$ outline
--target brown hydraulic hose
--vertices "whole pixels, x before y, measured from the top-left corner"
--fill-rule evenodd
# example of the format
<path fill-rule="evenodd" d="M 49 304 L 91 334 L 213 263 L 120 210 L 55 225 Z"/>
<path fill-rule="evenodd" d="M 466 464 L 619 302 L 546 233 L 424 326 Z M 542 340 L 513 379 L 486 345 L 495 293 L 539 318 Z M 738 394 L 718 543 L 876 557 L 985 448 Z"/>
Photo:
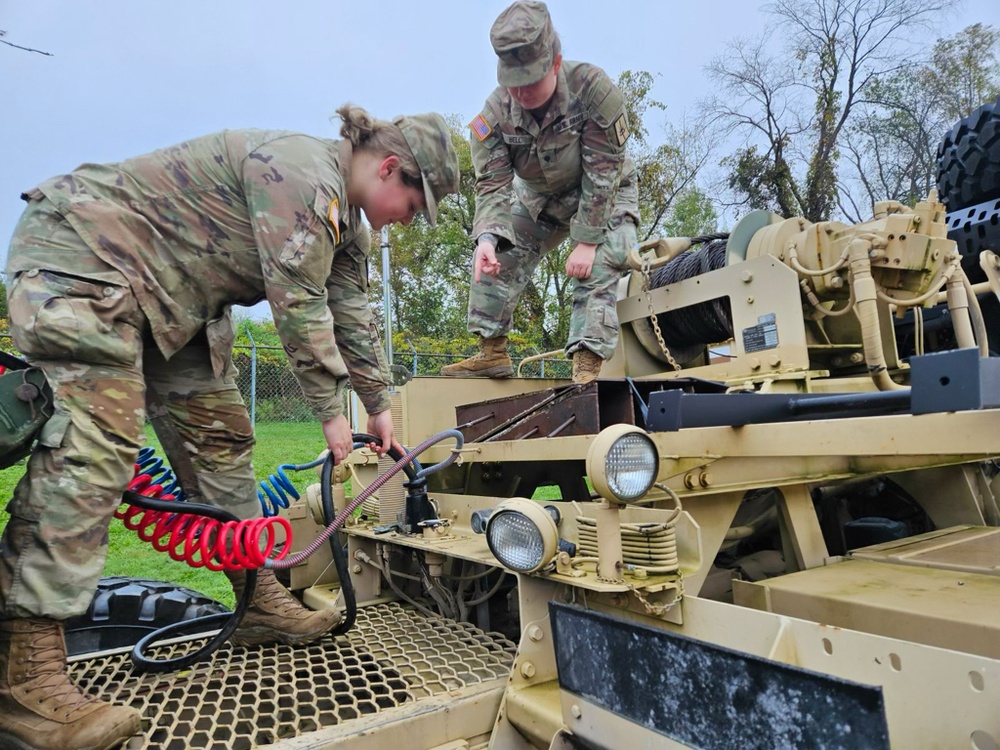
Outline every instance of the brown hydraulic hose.
<path fill-rule="evenodd" d="M 977 346 L 970 317 L 969 302 L 964 274 L 955 274 L 948 281 L 946 287 L 947 306 L 950 313 L 957 344 L 959 348 L 971 348 Z"/>
<path fill-rule="evenodd" d="M 969 311 L 975 336 L 975 340 L 978 345 L 980 357 L 989 357 L 989 348 L 988 337 L 985 322 L 979 301 L 974 289 L 963 269 L 959 268 L 957 272 L 962 280 L 969 303 Z"/>
<path fill-rule="evenodd" d="M 879 390 L 884 391 L 906 389 L 895 382 L 889 377 L 885 360 L 878 317 L 876 284 L 872 275 L 869 254 L 871 243 L 868 239 L 857 238 L 851 241 L 848 247 L 849 260 L 855 296 L 855 308 L 861 325 L 863 346 L 866 364 L 873 381 Z"/>

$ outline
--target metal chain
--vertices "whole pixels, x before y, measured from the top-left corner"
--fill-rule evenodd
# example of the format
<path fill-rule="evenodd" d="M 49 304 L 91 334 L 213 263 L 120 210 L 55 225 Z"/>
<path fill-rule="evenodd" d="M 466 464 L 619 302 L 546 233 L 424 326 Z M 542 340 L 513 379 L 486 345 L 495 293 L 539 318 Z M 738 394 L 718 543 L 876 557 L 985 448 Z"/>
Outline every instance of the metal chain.
<path fill-rule="evenodd" d="M 630 582 L 626 582 L 628 589 L 633 593 L 649 614 L 657 617 L 661 617 L 680 602 L 683 597 L 683 585 L 680 586 L 676 599 L 669 604 L 665 604 L 656 602 L 650 602 L 640 589 Z"/>
<path fill-rule="evenodd" d="M 596 580 L 601 583 L 621 585 L 629 585 L 625 578 L 621 577 L 613 578 L 602 576 L 598 573 L 596 576 Z"/>
<path fill-rule="evenodd" d="M 662 352 L 675 371 L 681 371 L 681 367 L 671 354 L 663 338 L 656 313 L 655 312 L 651 295 L 650 282 L 650 272 L 653 253 L 648 253 L 643 258 L 642 266 L 641 270 L 642 274 L 642 290 L 645 294 L 650 317 L 650 321 L 655 335 Z"/>

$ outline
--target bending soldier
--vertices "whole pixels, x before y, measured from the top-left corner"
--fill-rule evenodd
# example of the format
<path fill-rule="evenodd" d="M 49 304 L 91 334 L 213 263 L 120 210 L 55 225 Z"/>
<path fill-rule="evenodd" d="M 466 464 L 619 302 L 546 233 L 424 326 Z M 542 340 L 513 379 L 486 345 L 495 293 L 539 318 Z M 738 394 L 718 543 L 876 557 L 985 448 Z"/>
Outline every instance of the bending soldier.
<path fill-rule="evenodd" d="M 519 0 L 503 11 L 491 27 L 490 38 L 498 58 L 497 75 L 499 85 L 470 124 L 472 156 L 476 172 L 477 199 L 473 233 L 476 240 L 468 313 L 468 329 L 479 336 L 480 352 L 467 360 L 442 368 L 442 375 L 457 377 L 509 377 L 513 371 L 506 343 L 517 301 L 542 257 L 568 237 L 574 246 L 566 264 L 566 274 L 575 281 L 567 354 L 573 357 L 573 381 L 586 383 L 598 376 L 603 361 L 611 357 L 617 341 L 616 288 L 630 250 L 635 247 L 638 218 L 638 198 L 634 166 L 624 150 L 630 132 L 622 94 L 603 70 L 591 64 L 562 60 L 561 47 L 545 3 Z"/>
<path fill-rule="evenodd" d="M 198 487 L 183 487 L 189 497 L 222 507 L 245 519 L 260 514 L 251 462 L 254 430 L 234 380 L 231 306 L 268 301 L 289 362 L 338 462 L 352 450 L 352 433 L 344 412 L 344 390 L 349 381 L 370 415 L 367 431 L 381 438 L 383 451 L 394 444 L 386 367 L 366 297 L 369 236 L 361 211 L 375 230 L 394 222 L 406 224 L 421 210 L 434 222 L 438 201 L 458 188 L 458 162 L 447 123 L 436 113 L 378 121 L 361 108 L 344 105 L 340 141 L 281 131 L 229 130 L 113 164 L 87 164 L 43 183 L 23 196 L 29 203 L 14 233 L 8 260 L 10 320 L 14 343 L 29 362 L 43 370 L 54 391 L 55 414 L 45 425 L 9 507 L 11 516 L 0 543 L 0 746 L 67 749 L 113 747 L 140 729 L 139 713 L 88 698 L 68 679 L 62 622 L 87 610 L 106 559 L 108 525 L 130 479 L 143 436 L 147 397 L 155 396 L 177 441 L 161 438 L 172 464 L 187 461 Z M 253 604 L 233 638 L 237 644 L 306 643 L 325 635 L 340 619 L 339 612 L 306 610 L 268 571 L 261 571 Z M 229 573 L 238 596 L 245 574 Z"/>

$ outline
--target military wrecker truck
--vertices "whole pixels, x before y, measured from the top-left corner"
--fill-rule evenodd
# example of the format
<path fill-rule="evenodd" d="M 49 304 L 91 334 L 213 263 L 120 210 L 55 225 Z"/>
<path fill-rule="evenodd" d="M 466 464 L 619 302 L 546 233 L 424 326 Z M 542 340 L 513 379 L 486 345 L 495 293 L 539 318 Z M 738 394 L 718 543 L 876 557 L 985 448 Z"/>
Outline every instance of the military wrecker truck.
<path fill-rule="evenodd" d="M 1000 356 L 1000 193 L 1000 101 L 960 122 L 942 144 L 939 188 L 911 207 L 892 202 L 875 204 L 872 219 L 857 225 L 748 213 L 725 238 L 662 239 L 639 248 L 619 293 L 620 344 L 597 381 L 413 379 L 398 389 L 392 406 L 398 436 L 422 452 L 409 464 L 359 449 L 281 513 L 293 527 L 292 548 L 314 553 L 282 573 L 309 606 L 346 608 L 351 629 L 308 647 L 221 648 L 210 658 L 176 673 L 136 674 L 126 648 L 80 655 L 71 665 L 74 678 L 101 697 L 142 709 L 149 725 L 128 748 L 436 749 L 619 748 L 1000 748 Z M 168 656 L 192 647 L 182 636 L 152 649 Z M 328 544 L 317 543 L 336 518 L 344 522 Z"/>

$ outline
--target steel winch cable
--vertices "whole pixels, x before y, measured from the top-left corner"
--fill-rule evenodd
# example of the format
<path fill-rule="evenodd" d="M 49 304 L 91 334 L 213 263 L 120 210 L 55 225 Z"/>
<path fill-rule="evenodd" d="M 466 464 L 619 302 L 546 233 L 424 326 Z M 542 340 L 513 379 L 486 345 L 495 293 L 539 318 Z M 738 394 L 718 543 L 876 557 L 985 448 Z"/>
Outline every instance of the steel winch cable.
<path fill-rule="evenodd" d="M 732 337 L 732 325 L 731 312 L 723 299 L 716 299 L 657 314 L 657 319 L 665 342 L 670 349 L 710 344 L 727 340 Z M 682 253 L 650 274 L 650 288 L 658 288 L 726 267 L 727 234 L 714 234 L 691 238 L 693 243 L 705 243 L 699 248 Z"/>

